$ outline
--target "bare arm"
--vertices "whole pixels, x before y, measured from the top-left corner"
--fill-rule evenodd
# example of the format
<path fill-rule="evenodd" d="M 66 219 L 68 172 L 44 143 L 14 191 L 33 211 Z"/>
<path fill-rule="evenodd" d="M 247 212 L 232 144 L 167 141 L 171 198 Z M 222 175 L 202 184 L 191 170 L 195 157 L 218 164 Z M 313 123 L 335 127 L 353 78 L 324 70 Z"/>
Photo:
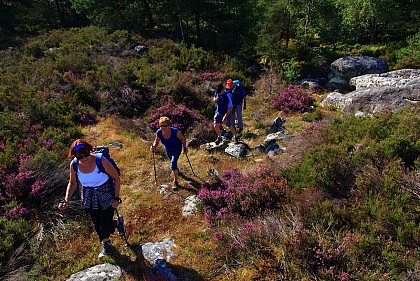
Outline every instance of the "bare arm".
<path fill-rule="evenodd" d="M 158 146 L 160 142 L 160 138 L 156 135 L 152 145 L 150 148 L 152 152 L 154 152 L 156 148 L 157 144 Z"/>
<path fill-rule="evenodd" d="M 69 181 L 66 189 L 66 193 L 64 198 L 64 202 L 61 202 L 58 207 L 61 210 L 67 209 L 68 207 L 68 202 L 71 198 L 75 190 L 77 185 L 75 173 L 72 162 L 70 162 L 70 168 Z"/>
<path fill-rule="evenodd" d="M 188 151 L 186 144 L 186 139 L 184 135 L 179 131 L 177 133 L 178 140 L 179 138 L 182 143 L 184 153 L 187 153 L 187 149 Z"/>

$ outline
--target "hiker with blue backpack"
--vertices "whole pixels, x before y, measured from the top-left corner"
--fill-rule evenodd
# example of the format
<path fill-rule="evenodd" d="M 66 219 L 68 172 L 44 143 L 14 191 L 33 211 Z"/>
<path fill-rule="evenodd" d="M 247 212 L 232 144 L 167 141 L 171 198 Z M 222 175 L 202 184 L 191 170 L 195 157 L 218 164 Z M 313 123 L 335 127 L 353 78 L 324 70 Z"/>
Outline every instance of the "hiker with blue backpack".
<path fill-rule="evenodd" d="M 94 146 L 83 139 L 77 139 L 71 145 L 68 154 L 69 159 L 72 159 L 70 166 L 70 176 L 64 199 L 58 206 L 60 210 L 64 210 L 68 208 L 68 203 L 79 184 L 82 186 L 82 204 L 84 209 L 90 216 L 103 247 L 98 256 L 99 259 L 110 254 L 112 246 L 110 236 L 117 228 L 120 236 L 125 236 L 126 228 L 122 216 L 119 216 L 115 221 L 114 216 L 115 209 L 123 202 L 120 198 L 120 179 L 119 170 L 116 166 L 111 158 L 106 157 L 101 153 L 94 153 Z"/>
<path fill-rule="evenodd" d="M 217 134 L 217 138 L 215 142 L 217 146 L 222 140 L 221 132 L 223 129 L 223 125 L 226 125 L 231 131 L 234 138 L 235 145 L 240 142 L 236 134 L 232 112 L 233 108 L 232 98 L 230 88 L 229 90 L 228 86 L 229 79 L 224 90 L 223 85 L 219 83 L 214 94 L 213 100 L 216 105 L 216 109 L 214 117 L 214 129 Z"/>
<path fill-rule="evenodd" d="M 184 135 L 176 128 L 171 126 L 171 122 L 169 118 L 165 116 L 159 118 L 159 128 L 156 132 L 156 135 L 152 145 L 150 148 L 154 156 L 157 146 L 161 141 L 164 146 L 165 151 L 170 160 L 170 168 L 173 174 L 173 184 L 172 189 L 175 190 L 180 187 L 178 180 L 179 169 L 178 168 L 177 163 L 183 149 L 185 155 L 188 151 L 186 144 L 186 139 Z"/>
<path fill-rule="evenodd" d="M 231 91 L 232 95 L 233 111 L 232 109 L 233 120 L 237 119 L 237 133 L 240 134 L 243 130 L 244 125 L 243 124 L 242 110 L 246 110 L 246 97 L 247 95 L 242 87 L 242 86 L 239 80 L 236 80 L 232 81 L 232 79 L 228 79 L 226 83 L 227 88 Z"/>

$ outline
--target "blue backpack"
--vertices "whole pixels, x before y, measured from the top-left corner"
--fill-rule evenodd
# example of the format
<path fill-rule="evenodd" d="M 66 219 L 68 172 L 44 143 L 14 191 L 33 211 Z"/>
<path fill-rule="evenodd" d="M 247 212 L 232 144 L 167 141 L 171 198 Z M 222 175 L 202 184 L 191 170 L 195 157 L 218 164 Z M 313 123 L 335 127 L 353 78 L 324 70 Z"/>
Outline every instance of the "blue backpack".
<path fill-rule="evenodd" d="M 102 172 L 106 173 L 105 169 L 102 164 L 101 161 L 102 157 L 105 157 L 115 168 L 119 175 L 121 174 L 120 170 L 116 163 L 111 157 L 109 154 L 109 148 L 106 146 L 96 146 L 93 148 L 93 152 L 96 153 L 96 164 L 98 168 L 98 172 Z M 75 157 L 72 162 L 73 168 L 77 176 L 78 167 L 77 166 L 78 162 L 76 157 Z"/>
<path fill-rule="evenodd" d="M 240 104 L 245 96 L 246 96 L 245 92 L 242 87 L 240 80 L 234 80 L 233 83 L 234 83 L 234 87 L 231 91 L 232 93 L 232 102 L 235 104 Z"/>

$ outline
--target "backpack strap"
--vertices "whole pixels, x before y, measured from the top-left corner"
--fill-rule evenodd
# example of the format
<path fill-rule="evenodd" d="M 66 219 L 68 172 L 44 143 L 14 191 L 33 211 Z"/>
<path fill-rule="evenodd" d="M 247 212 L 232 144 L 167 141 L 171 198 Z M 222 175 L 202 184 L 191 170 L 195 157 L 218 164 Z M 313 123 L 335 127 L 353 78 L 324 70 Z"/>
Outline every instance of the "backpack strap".
<path fill-rule="evenodd" d="M 81 198 L 80 190 L 79 186 L 78 171 L 78 161 L 76 157 L 74 157 L 72 161 L 72 166 L 75 173 L 76 181 L 77 192 L 77 196 Z"/>
<path fill-rule="evenodd" d="M 72 165 L 75 173 L 76 173 L 76 177 L 77 176 L 78 166 L 78 162 L 76 157 L 74 157 L 72 161 Z"/>
<path fill-rule="evenodd" d="M 98 168 L 98 172 L 101 172 L 106 173 L 105 169 L 102 164 L 102 159 L 103 153 L 97 153 L 96 156 L 96 164 Z"/>

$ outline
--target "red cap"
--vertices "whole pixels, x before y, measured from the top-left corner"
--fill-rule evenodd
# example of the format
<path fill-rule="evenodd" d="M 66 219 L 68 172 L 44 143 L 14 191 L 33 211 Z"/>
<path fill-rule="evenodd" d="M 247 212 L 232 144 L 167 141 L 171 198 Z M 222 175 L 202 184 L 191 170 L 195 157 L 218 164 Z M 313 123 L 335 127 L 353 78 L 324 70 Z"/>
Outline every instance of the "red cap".
<path fill-rule="evenodd" d="M 231 89 L 233 87 L 233 83 L 232 79 L 228 79 L 226 82 L 226 88 Z"/>

